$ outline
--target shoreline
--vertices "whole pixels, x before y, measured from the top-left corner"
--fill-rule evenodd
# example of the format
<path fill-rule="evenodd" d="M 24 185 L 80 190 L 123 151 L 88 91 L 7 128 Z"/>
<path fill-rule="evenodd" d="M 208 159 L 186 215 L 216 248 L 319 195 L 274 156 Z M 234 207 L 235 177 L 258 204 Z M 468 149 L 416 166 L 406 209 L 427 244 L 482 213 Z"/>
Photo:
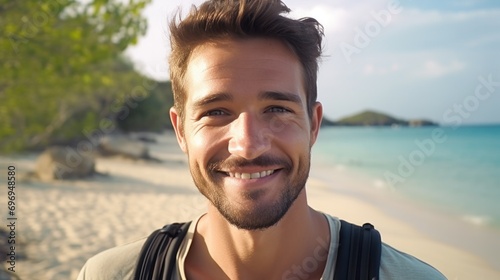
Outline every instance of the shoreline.
<path fill-rule="evenodd" d="M 185 155 L 180 150 L 173 132 L 153 136 L 159 142 L 148 144 L 151 154 L 163 162 L 158 163 L 110 158 L 97 158 L 96 170 L 109 175 L 82 180 L 49 182 L 18 182 L 19 218 L 19 235 L 26 243 L 24 250 L 29 259 L 18 261 L 18 275 L 23 279 L 75 279 L 84 262 L 90 257 L 103 250 L 139 239 L 167 223 L 193 219 L 205 211 L 206 202 L 192 182 Z M 369 185 L 355 174 L 344 171 L 321 166 L 313 159 L 310 177 L 307 186 L 309 203 L 313 208 L 355 223 L 371 222 L 381 231 L 383 241 L 396 248 L 414 255 L 439 269 L 450 279 L 500 279 L 500 271 L 488 264 L 483 253 L 467 250 L 464 243 L 474 243 L 465 237 L 470 228 L 457 235 L 454 231 L 462 224 L 445 223 L 431 210 L 423 211 L 395 193 L 383 192 Z M 27 171 L 33 168 L 36 155 L 28 154 L 11 157 L 0 157 L 0 166 L 14 162 L 19 171 Z M 454 234 L 458 245 L 451 243 L 449 228 Z"/>

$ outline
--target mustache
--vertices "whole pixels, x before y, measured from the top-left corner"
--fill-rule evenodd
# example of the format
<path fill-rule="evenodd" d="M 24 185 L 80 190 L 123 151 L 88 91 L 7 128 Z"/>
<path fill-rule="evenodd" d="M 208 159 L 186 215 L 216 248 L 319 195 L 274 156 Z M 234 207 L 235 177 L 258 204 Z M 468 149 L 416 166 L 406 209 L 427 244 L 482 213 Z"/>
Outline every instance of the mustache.
<path fill-rule="evenodd" d="M 208 170 L 212 172 L 231 169 L 251 166 L 254 167 L 256 166 L 261 167 L 279 166 L 285 170 L 291 170 L 292 166 L 291 162 L 287 159 L 271 156 L 263 155 L 253 159 L 249 160 L 242 158 L 231 158 L 224 160 L 216 160 L 208 163 Z"/>

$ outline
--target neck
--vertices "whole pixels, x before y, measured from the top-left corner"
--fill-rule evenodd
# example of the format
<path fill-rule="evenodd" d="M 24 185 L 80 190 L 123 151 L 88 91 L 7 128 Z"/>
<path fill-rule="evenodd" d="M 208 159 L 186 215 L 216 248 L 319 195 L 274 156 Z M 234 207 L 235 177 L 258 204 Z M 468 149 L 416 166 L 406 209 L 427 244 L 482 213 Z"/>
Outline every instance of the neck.
<path fill-rule="evenodd" d="M 299 279 L 319 279 L 324 269 L 330 236 L 328 224 L 324 216 L 308 206 L 304 189 L 286 214 L 276 225 L 264 230 L 242 230 L 228 223 L 211 204 L 207 213 L 208 214 L 201 218 L 198 224 L 192 247 L 188 256 L 187 265 L 192 264 L 196 255 L 195 266 L 203 270 L 203 275 L 210 279 L 280 279 L 295 275 Z M 314 265 L 310 261 L 307 268 L 301 269 L 302 265 L 309 259 L 315 260 Z"/>

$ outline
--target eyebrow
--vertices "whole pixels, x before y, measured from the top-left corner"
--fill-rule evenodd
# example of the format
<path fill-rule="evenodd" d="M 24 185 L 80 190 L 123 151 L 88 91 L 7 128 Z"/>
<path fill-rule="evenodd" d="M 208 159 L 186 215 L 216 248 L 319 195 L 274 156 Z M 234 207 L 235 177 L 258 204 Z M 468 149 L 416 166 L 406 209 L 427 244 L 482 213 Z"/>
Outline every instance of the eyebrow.
<path fill-rule="evenodd" d="M 259 99 L 268 100 L 289 101 L 297 104 L 302 106 L 302 101 L 300 97 L 296 94 L 285 92 L 267 91 L 261 93 L 258 95 Z M 208 105 L 219 102 L 224 101 L 231 101 L 234 99 L 233 96 L 228 93 L 220 92 L 222 93 L 215 93 L 197 100 L 193 104 L 193 108 L 201 108 Z"/>
<path fill-rule="evenodd" d="M 224 101 L 229 101 L 233 100 L 233 98 L 230 94 L 226 93 L 215 93 L 197 100 L 193 103 L 193 107 L 196 108 L 200 108 L 208 105 L 214 103 Z"/>
<path fill-rule="evenodd" d="M 299 95 L 291 93 L 285 92 L 267 91 L 259 94 L 259 98 L 261 99 L 274 100 L 285 101 L 289 101 L 295 103 L 299 105 L 302 105 L 302 100 Z"/>

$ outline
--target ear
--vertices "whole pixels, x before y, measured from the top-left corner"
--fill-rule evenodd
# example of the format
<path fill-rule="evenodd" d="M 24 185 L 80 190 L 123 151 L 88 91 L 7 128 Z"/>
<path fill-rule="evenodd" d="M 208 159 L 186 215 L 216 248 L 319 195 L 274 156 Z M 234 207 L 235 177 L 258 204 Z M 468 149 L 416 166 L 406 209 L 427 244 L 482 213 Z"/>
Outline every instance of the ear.
<path fill-rule="evenodd" d="M 323 116 L 323 112 L 322 105 L 320 102 L 316 102 L 313 109 L 311 119 L 311 136 L 310 134 L 311 140 L 311 146 L 316 142 L 321 124 Z"/>
<path fill-rule="evenodd" d="M 174 107 L 173 106 L 170 110 L 170 117 L 176 136 L 178 143 L 183 152 L 186 153 L 187 149 L 182 120 L 178 113 Z"/>

